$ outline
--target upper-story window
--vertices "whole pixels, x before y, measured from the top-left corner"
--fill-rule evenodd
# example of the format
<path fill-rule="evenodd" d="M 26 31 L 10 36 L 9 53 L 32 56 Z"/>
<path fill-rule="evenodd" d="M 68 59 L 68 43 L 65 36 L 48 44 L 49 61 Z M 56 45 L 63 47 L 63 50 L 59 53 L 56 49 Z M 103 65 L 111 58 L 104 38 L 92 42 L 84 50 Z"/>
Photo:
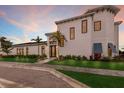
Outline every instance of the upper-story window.
<path fill-rule="evenodd" d="M 94 31 L 100 31 L 101 29 L 101 21 L 95 21 L 94 24 Z"/>
<path fill-rule="evenodd" d="M 82 33 L 87 33 L 87 20 L 83 20 L 81 26 Z"/>
<path fill-rule="evenodd" d="M 74 40 L 75 38 L 75 27 L 71 27 L 70 30 L 70 40 Z"/>

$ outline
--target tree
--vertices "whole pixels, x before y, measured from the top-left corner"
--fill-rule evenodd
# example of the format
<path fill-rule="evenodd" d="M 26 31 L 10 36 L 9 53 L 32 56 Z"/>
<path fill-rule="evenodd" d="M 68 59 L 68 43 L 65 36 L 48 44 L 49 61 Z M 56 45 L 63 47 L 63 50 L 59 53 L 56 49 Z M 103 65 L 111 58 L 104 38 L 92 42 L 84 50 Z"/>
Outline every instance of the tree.
<path fill-rule="evenodd" d="M 12 42 L 11 42 L 7 40 L 6 41 L 6 37 L 2 37 L 0 38 L 1 46 L 1 51 L 6 53 L 7 55 L 11 52 L 12 48 Z"/>
<path fill-rule="evenodd" d="M 5 41 L 2 46 L 2 51 L 6 53 L 8 55 L 11 51 L 13 49 L 12 46 L 12 42 L 9 41 Z"/>
<path fill-rule="evenodd" d="M 57 46 L 59 46 L 57 48 L 58 54 L 57 56 L 59 60 L 59 47 L 61 45 L 61 37 L 63 36 L 65 38 L 62 38 L 66 41 L 67 41 L 65 37 L 60 31 L 57 31 L 51 34 L 53 35 L 51 37 L 56 39 L 58 44 Z"/>
<path fill-rule="evenodd" d="M 38 43 L 38 56 L 39 54 L 39 44 L 42 40 L 42 37 L 41 39 L 38 35 L 36 39 L 31 39 L 31 41 L 34 41 Z"/>

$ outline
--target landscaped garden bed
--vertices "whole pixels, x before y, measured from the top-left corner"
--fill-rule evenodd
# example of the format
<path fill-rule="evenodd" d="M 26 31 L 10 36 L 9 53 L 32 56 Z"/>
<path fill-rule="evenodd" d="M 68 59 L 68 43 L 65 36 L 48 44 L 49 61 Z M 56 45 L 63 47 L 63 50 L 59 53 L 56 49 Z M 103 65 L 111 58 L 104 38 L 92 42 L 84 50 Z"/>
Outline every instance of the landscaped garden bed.
<path fill-rule="evenodd" d="M 2 56 L 0 57 L 0 61 L 14 62 L 18 62 L 27 63 L 33 63 L 37 62 L 39 58 L 42 58 L 40 56 L 36 55 L 29 55 L 25 56 L 21 55 L 10 55 L 6 56 Z"/>
<path fill-rule="evenodd" d="M 78 81 L 83 83 L 89 86 L 89 87 L 98 88 L 124 88 L 124 77 L 109 76 L 101 75 L 93 74 L 85 73 L 77 72 L 67 71 L 57 70 L 60 71 L 62 73 L 63 73 L 73 78 L 74 79 L 78 80 Z"/>
<path fill-rule="evenodd" d="M 84 59 L 72 58 L 67 58 L 60 60 L 54 60 L 49 62 L 48 64 L 55 65 L 64 65 L 68 66 L 81 67 L 95 68 L 100 69 L 104 69 L 119 70 L 124 70 L 124 61 L 122 60 L 120 61 L 115 59 L 113 60 L 104 59 L 100 60 L 95 60 L 97 61 L 93 60 L 89 60 L 84 57 Z"/>

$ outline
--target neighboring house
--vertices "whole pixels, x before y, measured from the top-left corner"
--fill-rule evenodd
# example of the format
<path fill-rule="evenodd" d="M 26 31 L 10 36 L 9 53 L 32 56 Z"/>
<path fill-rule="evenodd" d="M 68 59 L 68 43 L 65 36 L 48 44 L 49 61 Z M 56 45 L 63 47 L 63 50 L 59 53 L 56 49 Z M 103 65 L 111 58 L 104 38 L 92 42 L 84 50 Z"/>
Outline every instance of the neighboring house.
<path fill-rule="evenodd" d="M 67 42 L 65 42 L 62 38 L 62 46 L 60 47 L 57 46 L 57 41 L 54 39 L 53 41 L 51 37 L 52 33 L 46 33 L 47 39 L 47 46 L 48 44 L 47 50 L 50 50 L 47 53 L 48 58 L 51 57 L 55 57 L 59 55 L 57 54 L 65 56 L 68 55 L 74 55 L 78 56 L 78 55 L 82 56 L 86 56 L 88 58 L 91 56 L 98 58 L 104 57 L 111 57 L 119 55 L 119 39 L 118 41 L 119 35 L 119 26 L 122 22 L 123 21 L 114 22 L 114 18 L 116 15 L 120 10 L 120 9 L 114 6 L 108 5 L 104 5 L 87 11 L 82 15 L 66 19 L 58 21 L 55 22 L 57 26 L 57 31 L 59 31 L 64 35 L 67 40 Z M 55 48 L 59 48 L 59 52 L 58 49 Z"/>
<path fill-rule="evenodd" d="M 38 55 L 38 43 L 34 42 L 30 42 L 26 43 L 18 44 L 12 46 L 13 49 L 12 50 L 10 54 L 11 55 Z M 44 42 L 39 43 L 39 55 L 47 54 L 46 53 L 46 48 L 47 44 L 46 41 Z"/>

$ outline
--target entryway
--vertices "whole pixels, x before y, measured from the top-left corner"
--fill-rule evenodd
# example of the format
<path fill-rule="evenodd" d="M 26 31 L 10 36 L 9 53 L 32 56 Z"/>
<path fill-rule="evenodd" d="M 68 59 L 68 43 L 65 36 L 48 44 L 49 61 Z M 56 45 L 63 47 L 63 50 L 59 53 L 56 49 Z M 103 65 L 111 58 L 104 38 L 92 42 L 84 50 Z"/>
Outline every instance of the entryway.
<path fill-rule="evenodd" d="M 51 45 L 50 48 L 50 57 L 56 57 L 56 45 Z"/>

